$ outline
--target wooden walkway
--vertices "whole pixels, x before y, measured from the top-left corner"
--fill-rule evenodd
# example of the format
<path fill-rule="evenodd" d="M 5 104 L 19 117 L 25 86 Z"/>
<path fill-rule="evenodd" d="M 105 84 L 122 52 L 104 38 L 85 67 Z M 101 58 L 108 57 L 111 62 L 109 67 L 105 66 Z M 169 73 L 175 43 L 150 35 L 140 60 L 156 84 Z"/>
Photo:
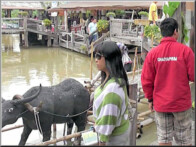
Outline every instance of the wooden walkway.
<path fill-rule="evenodd" d="M 89 36 L 93 34 L 88 35 L 84 33 L 84 28 L 81 27 L 81 30 L 66 32 L 61 28 L 64 26 L 59 27 L 55 27 L 55 32 L 53 33 L 50 31 L 46 31 L 46 27 L 42 24 L 42 20 L 37 20 L 29 18 L 2 18 L 3 25 L 4 24 L 14 25 L 13 24 L 13 23 L 18 27 L 3 27 L 2 29 L 2 33 L 5 34 L 16 34 L 14 33 L 24 34 L 25 42 L 25 46 L 29 47 L 28 46 L 28 32 L 36 33 L 38 34 L 47 36 L 48 42 L 48 46 L 51 46 L 51 39 L 56 39 L 56 45 L 87 55 L 91 54 L 89 42 Z M 104 40 L 111 40 L 116 42 L 120 42 L 125 44 L 135 46 L 140 48 L 144 55 L 145 54 L 150 50 L 150 45 L 144 40 L 142 36 L 144 28 L 145 22 L 137 20 L 117 19 L 111 19 L 110 22 L 110 30 L 108 35 L 104 37 L 100 36 L 101 39 L 97 43 Z M 142 55 L 143 59 L 146 57 Z"/>

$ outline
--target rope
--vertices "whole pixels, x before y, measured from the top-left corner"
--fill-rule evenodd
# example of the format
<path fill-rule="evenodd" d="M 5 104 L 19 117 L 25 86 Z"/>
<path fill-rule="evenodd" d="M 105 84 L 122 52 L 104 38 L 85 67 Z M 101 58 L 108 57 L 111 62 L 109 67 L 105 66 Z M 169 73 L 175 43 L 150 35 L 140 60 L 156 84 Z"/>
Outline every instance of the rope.
<path fill-rule="evenodd" d="M 28 110 L 25 111 L 19 114 L 16 118 L 19 118 L 20 115 L 22 115 L 28 111 Z"/>
<path fill-rule="evenodd" d="M 40 123 L 39 117 L 39 113 L 40 112 L 36 111 L 36 107 L 33 108 L 34 112 L 34 115 L 37 128 L 38 128 L 42 135 L 43 135 L 43 134 Z M 41 138 L 39 133 L 38 132 L 39 136 Z M 40 139 L 40 140 L 41 140 L 42 139 Z"/>
<path fill-rule="evenodd" d="M 82 112 L 74 115 L 71 115 L 67 114 L 67 116 L 61 115 L 56 114 L 45 111 L 41 111 L 55 116 L 56 116 L 68 118 L 74 117 L 82 114 L 86 112 L 91 108 L 92 108 L 93 105 L 92 104 L 89 108 Z"/>

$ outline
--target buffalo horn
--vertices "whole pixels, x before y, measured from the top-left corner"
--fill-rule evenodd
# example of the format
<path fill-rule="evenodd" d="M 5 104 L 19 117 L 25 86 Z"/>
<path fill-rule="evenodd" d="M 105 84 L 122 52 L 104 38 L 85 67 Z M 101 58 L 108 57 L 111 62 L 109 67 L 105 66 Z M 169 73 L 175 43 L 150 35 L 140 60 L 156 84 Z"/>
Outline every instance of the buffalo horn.
<path fill-rule="evenodd" d="M 28 102 L 31 101 L 38 96 L 40 92 L 42 87 L 40 83 L 40 86 L 39 91 L 35 94 L 29 97 L 23 99 L 17 100 L 16 100 L 12 103 L 16 105 L 19 104 L 23 104 Z"/>
<path fill-rule="evenodd" d="M 34 112 L 33 106 L 28 103 L 26 103 L 24 104 L 27 109 L 31 112 Z M 36 106 L 36 111 L 38 112 L 41 108 L 43 103 L 42 100 L 37 108 Z"/>

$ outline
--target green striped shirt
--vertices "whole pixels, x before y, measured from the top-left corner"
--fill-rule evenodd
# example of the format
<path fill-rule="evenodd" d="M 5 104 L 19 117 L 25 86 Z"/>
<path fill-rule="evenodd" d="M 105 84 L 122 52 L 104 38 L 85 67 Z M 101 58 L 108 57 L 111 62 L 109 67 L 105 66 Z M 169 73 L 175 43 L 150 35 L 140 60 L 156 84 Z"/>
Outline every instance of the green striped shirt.
<path fill-rule="evenodd" d="M 109 140 L 109 136 L 111 135 L 113 136 L 122 134 L 127 130 L 129 126 L 128 111 L 128 98 L 127 93 L 126 86 L 122 87 L 117 83 L 115 82 L 114 78 L 111 78 L 105 85 L 102 90 L 100 86 L 95 90 L 94 99 L 93 110 L 93 114 L 95 118 L 95 128 L 96 132 L 98 132 L 100 136 L 100 140 L 106 142 Z"/>

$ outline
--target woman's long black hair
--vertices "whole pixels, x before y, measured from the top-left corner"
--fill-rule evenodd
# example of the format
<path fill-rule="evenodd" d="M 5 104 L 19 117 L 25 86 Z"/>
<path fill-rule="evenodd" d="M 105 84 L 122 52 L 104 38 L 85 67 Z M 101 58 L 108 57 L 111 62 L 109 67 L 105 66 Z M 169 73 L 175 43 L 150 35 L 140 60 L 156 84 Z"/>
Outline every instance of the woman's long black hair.
<path fill-rule="evenodd" d="M 95 52 L 97 52 L 101 54 L 105 57 L 106 66 L 110 75 L 109 79 L 113 77 L 118 84 L 122 87 L 122 86 L 126 85 L 128 97 L 129 95 L 129 88 L 128 79 L 127 75 L 123 66 L 122 59 L 122 55 L 120 50 L 116 43 L 112 41 L 103 41 L 102 43 L 98 44 L 95 48 Z M 103 83 L 106 77 L 106 73 L 102 71 L 101 72 L 101 83 Z M 118 78 L 121 78 L 122 80 L 122 82 L 119 81 Z M 103 87 L 105 84 L 104 82 Z"/>

